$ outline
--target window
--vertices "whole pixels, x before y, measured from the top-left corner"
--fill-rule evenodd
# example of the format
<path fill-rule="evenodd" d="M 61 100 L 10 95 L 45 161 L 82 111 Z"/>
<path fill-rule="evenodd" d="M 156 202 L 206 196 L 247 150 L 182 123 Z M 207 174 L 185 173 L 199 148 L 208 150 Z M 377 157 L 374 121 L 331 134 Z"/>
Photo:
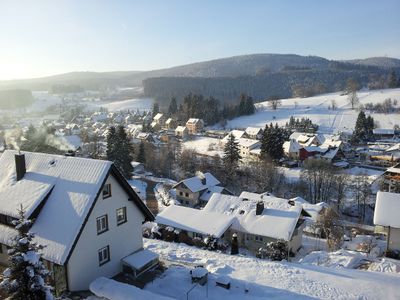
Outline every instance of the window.
<path fill-rule="evenodd" d="M 256 235 L 255 238 L 256 241 L 258 241 L 262 242 L 263 241 L 263 237 L 259 236 Z"/>
<path fill-rule="evenodd" d="M 185 196 L 188 197 L 189 197 L 189 193 L 185 193 Z"/>
<path fill-rule="evenodd" d="M 103 198 L 104 199 L 109 198 L 107 197 L 111 197 L 111 184 L 105 184 L 102 192 Z"/>
<path fill-rule="evenodd" d="M 98 250 L 98 254 L 99 266 L 101 266 L 110 261 L 110 253 L 109 246 L 105 246 L 107 247 L 101 248 L 102 249 Z"/>
<path fill-rule="evenodd" d="M 100 234 L 105 232 L 108 231 L 108 219 L 107 215 L 102 215 L 104 216 L 101 216 L 96 219 L 97 229 L 97 234 Z"/>
<path fill-rule="evenodd" d="M 183 196 L 183 192 L 181 191 L 179 192 L 180 196 Z"/>
<path fill-rule="evenodd" d="M 4 253 L 3 252 L 3 244 L 0 243 L 0 254 Z"/>
<path fill-rule="evenodd" d="M 117 225 L 120 225 L 126 222 L 127 222 L 127 218 L 126 207 L 123 207 L 116 210 L 117 221 Z"/>

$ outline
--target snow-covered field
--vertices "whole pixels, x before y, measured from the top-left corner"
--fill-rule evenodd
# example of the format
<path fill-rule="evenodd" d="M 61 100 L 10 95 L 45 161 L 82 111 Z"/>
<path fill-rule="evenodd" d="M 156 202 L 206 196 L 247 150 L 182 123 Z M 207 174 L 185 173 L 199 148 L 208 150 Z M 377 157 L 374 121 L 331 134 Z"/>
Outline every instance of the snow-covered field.
<path fill-rule="evenodd" d="M 139 110 L 140 112 L 147 111 L 151 110 L 153 105 L 153 99 L 149 98 L 141 98 L 137 99 L 131 99 L 119 101 L 107 102 L 88 102 L 87 104 L 89 109 L 98 109 L 101 107 L 108 109 L 108 111 L 113 112 L 126 110 L 130 110 L 134 111 Z"/>
<path fill-rule="evenodd" d="M 183 149 L 193 149 L 197 152 L 195 153 L 203 154 L 211 156 L 220 155 L 218 156 L 222 157 L 224 153 L 224 147 L 222 143 L 221 139 L 208 137 L 196 137 L 192 140 L 186 141 L 183 144 Z"/>
<path fill-rule="evenodd" d="M 335 269 L 320 266 L 286 262 L 274 262 L 248 257 L 227 255 L 194 248 L 185 245 L 145 239 L 144 243 L 146 248 L 159 254 L 163 260 L 171 261 L 169 268 L 162 276 L 145 286 L 145 290 L 179 299 L 186 299 L 186 292 L 193 286 L 190 280 L 189 269 L 197 265 L 202 265 L 207 268 L 210 273 L 208 287 L 208 299 L 263 299 L 267 298 L 276 299 L 400 299 L 400 274 L 391 274 L 341 268 Z M 226 290 L 215 285 L 216 277 L 225 276 L 231 278 L 231 290 Z M 189 299 L 206 299 L 206 287 L 195 287 L 189 295 Z M 248 288 L 248 294 L 244 291 Z"/>
<path fill-rule="evenodd" d="M 282 105 L 277 110 L 273 110 L 269 107 L 268 102 L 263 102 L 256 105 L 258 111 L 254 115 L 239 117 L 228 122 L 227 128 L 263 127 L 271 122 L 283 125 L 289 121 L 290 116 L 297 118 L 307 117 L 320 126 L 319 131 L 325 133 L 335 133 L 339 131 L 343 131 L 347 132 L 353 130 L 358 113 L 358 110 L 351 110 L 347 95 L 340 95 L 340 93 L 332 93 L 306 98 L 296 98 L 284 99 L 281 101 Z M 373 103 L 381 103 L 388 98 L 400 100 L 400 89 L 384 89 L 386 90 L 363 91 L 358 92 L 358 96 L 360 104 Z M 392 129 L 395 124 L 400 125 L 400 114 L 380 114 L 374 113 L 373 116 L 378 123 L 380 128 L 388 128 Z M 337 110 L 329 110 L 327 106 L 331 106 L 331 100 L 335 100 L 337 106 Z"/>

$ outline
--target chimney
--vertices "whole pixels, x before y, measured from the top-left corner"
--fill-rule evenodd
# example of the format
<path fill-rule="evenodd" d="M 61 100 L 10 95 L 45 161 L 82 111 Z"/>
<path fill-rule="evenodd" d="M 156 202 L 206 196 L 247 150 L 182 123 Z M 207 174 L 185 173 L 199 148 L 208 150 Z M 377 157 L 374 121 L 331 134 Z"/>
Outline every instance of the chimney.
<path fill-rule="evenodd" d="M 25 155 L 20 153 L 15 155 L 16 174 L 16 177 L 17 181 L 21 180 L 24 176 L 26 172 L 26 170 Z"/>
<path fill-rule="evenodd" d="M 203 185 L 206 185 L 206 177 L 205 176 L 201 178 L 201 181 Z"/>
<path fill-rule="evenodd" d="M 288 200 L 288 204 L 292 206 L 295 206 L 295 201 L 293 200 Z"/>
<path fill-rule="evenodd" d="M 264 203 L 263 201 L 259 201 L 258 203 L 257 201 L 256 210 L 256 215 L 261 215 L 263 213 L 264 207 Z"/>

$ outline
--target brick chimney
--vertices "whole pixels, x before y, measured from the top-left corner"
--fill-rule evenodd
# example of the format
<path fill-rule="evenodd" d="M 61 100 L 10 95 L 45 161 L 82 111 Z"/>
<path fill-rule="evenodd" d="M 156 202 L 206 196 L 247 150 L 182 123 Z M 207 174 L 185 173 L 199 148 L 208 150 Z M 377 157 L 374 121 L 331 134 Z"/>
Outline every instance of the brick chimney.
<path fill-rule="evenodd" d="M 262 201 L 258 201 L 256 205 L 256 215 L 261 215 L 263 213 L 264 207 L 264 202 Z"/>
<path fill-rule="evenodd" d="M 16 178 L 17 182 L 18 181 L 22 179 L 24 176 L 26 172 L 26 170 L 25 155 L 20 153 L 15 155 L 16 176 Z"/>

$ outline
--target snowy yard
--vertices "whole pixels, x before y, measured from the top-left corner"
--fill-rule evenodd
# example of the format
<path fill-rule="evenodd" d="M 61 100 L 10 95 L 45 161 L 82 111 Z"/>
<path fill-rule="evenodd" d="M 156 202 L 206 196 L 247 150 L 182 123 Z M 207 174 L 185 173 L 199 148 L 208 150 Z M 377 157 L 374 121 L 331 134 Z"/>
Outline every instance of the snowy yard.
<path fill-rule="evenodd" d="M 298 118 L 306 117 L 311 119 L 313 123 L 319 125 L 319 131 L 323 133 L 335 133 L 339 131 L 351 132 L 354 128 L 356 119 L 358 114 L 358 110 L 351 110 L 350 106 L 347 99 L 347 95 L 340 95 L 340 93 L 332 93 L 306 98 L 291 98 L 282 100 L 282 105 L 277 110 L 273 110 L 269 107 L 268 102 L 263 102 L 256 105 L 258 111 L 254 115 L 239 117 L 228 122 L 227 128 L 263 127 L 272 122 L 284 126 L 291 116 Z M 400 100 L 400 89 L 385 89 L 387 90 L 361 91 L 357 93 L 361 104 L 372 103 L 381 103 L 388 98 Z M 395 124 L 400 125 L 400 116 L 397 114 L 386 114 L 374 113 L 372 117 L 379 123 L 379 127 L 392 129 Z M 333 111 L 328 109 L 332 100 L 335 100 L 338 109 Z"/>
<path fill-rule="evenodd" d="M 393 274 L 373 272 L 341 268 L 329 268 L 316 265 L 285 262 L 273 262 L 249 257 L 228 255 L 198 249 L 181 244 L 168 243 L 162 241 L 145 239 L 145 248 L 160 254 L 162 260 L 171 261 L 170 266 L 163 276 L 146 285 L 145 290 L 179 299 L 186 299 L 186 293 L 192 286 L 190 279 L 189 270 L 197 265 L 203 265 L 210 273 L 208 287 L 208 299 L 256 299 L 260 298 L 287 299 L 310 299 L 314 298 L 325 299 L 400 299 L 400 290 L 398 286 L 400 282 L 400 274 Z M 231 290 L 226 290 L 215 285 L 215 280 L 222 275 L 231 278 Z M 206 287 L 195 287 L 188 299 L 206 299 Z M 246 287 L 250 292 L 245 292 Z"/>
<path fill-rule="evenodd" d="M 224 146 L 222 143 L 221 139 L 216 138 L 204 137 L 196 137 L 192 140 L 186 141 L 183 144 L 183 148 L 186 149 L 193 149 L 197 152 L 195 153 L 204 154 L 209 156 L 213 156 L 218 155 L 223 158 L 224 150 Z"/>

